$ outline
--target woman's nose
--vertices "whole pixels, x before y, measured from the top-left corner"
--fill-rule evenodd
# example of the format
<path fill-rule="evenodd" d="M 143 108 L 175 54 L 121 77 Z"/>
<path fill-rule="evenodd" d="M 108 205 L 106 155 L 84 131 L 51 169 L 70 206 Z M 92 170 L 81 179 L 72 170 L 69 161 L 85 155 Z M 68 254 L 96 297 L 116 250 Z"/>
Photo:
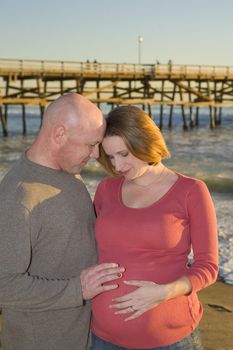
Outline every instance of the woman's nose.
<path fill-rule="evenodd" d="M 114 163 L 115 168 L 117 171 L 121 171 L 123 166 L 123 164 L 122 160 L 118 159 L 115 159 L 115 165 Z"/>

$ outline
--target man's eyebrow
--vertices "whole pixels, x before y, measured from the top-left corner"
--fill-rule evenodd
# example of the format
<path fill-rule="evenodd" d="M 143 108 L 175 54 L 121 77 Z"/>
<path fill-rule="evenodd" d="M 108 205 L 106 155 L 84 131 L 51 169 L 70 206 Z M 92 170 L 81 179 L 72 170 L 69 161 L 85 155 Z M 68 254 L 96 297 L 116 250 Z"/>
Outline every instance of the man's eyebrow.
<path fill-rule="evenodd" d="M 91 145 L 95 145 L 101 143 L 101 141 L 92 141 L 94 142 L 89 142 L 86 144 Z"/>

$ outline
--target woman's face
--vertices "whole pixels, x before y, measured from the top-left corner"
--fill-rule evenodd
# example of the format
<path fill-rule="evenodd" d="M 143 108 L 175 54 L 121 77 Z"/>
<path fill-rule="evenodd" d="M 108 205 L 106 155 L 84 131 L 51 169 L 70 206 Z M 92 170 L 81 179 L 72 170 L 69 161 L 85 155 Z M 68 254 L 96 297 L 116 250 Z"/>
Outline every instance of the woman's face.
<path fill-rule="evenodd" d="M 137 158 L 129 151 L 123 140 L 120 136 L 107 136 L 102 140 L 102 145 L 105 152 L 112 164 L 116 171 L 125 177 L 126 179 L 131 180 L 135 179 L 140 176 L 141 176 L 147 171 L 149 167 L 148 163 Z"/>

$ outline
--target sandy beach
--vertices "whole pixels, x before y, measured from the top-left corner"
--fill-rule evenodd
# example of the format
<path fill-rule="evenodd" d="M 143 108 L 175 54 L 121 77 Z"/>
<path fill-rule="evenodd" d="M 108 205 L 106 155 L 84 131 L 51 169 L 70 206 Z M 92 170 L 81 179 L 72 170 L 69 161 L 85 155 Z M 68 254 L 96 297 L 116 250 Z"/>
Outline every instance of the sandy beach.
<path fill-rule="evenodd" d="M 200 326 L 202 333 L 202 339 L 205 350 L 233 350 L 233 285 L 228 285 L 218 281 L 213 285 L 199 292 L 199 296 L 202 303 L 204 307 L 204 314 Z"/>
<path fill-rule="evenodd" d="M 200 326 L 202 334 L 202 339 L 205 350 L 233 350 L 233 286 L 218 281 L 214 285 L 207 288 L 199 292 L 199 296 L 202 303 L 204 307 L 204 314 Z M 1 321 L 0 326 L 1 328 Z"/>

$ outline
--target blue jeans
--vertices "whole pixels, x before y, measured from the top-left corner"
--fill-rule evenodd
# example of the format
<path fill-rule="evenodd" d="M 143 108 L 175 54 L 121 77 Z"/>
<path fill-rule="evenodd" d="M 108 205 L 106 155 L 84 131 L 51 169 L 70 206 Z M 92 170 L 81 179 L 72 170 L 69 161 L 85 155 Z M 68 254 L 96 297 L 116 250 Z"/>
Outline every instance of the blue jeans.
<path fill-rule="evenodd" d="M 184 338 L 180 341 L 167 346 L 158 347 L 154 348 L 148 348 L 144 350 L 204 350 L 204 349 L 201 343 L 200 334 L 199 328 L 196 328 L 194 332 L 191 333 L 188 337 Z M 99 338 L 94 334 L 92 334 L 92 343 L 91 350 L 143 350 L 141 349 L 129 349 L 112 344 L 103 340 Z"/>

